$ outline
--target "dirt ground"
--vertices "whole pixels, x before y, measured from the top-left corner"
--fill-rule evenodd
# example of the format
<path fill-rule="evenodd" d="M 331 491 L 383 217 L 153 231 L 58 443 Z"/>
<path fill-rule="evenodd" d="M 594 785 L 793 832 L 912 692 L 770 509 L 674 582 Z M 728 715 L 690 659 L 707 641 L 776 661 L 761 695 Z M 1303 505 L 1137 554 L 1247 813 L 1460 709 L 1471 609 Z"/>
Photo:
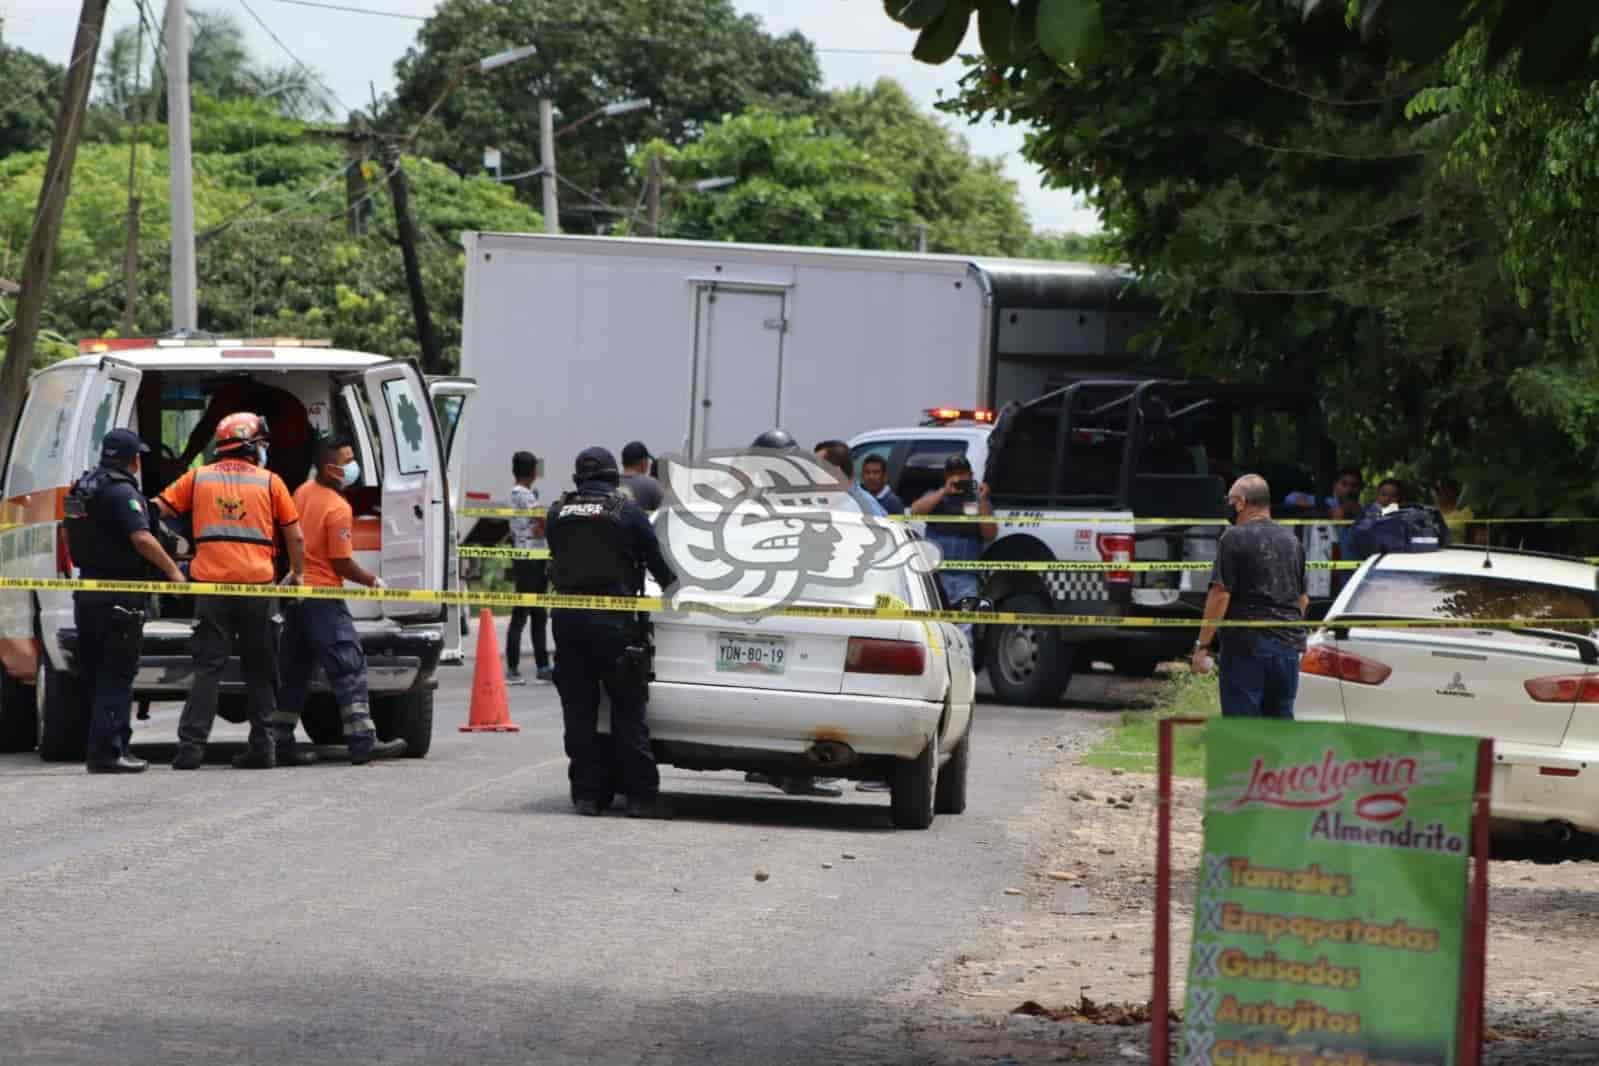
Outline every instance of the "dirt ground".
<path fill-rule="evenodd" d="M 1036 1063 L 1106 1064 L 1148 1061 L 1147 1003 L 1151 997 L 1155 830 L 1155 778 L 1082 766 L 1079 758 L 1115 721 L 1102 713 L 1065 712 L 1055 779 L 1040 804 L 1012 822 L 1033 858 L 1029 875 L 1006 891 L 1025 897 L 1023 917 L 993 924 L 990 934 L 954 960 L 939 995 L 941 1010 L 908 1034 L 932 1061 L 1027 1066 Z M 1599 1064 L 1599 864 L 1495 862 L 1491 867 L 1487 1066 Z M 1193 880 L 1201 845 L 1201 783 L 1182 779 L 1175 784 L 1173 851 L 1176 887 L 1172 913 L 1173 1007 L 1180 1007 L 1187 960 Z M 1012 1012 L 1029 1002 L 1048 1011 L 1074 1007 L 1132 1025 L 1096 1024 Z M 1151 690 L 1126 681 L 1119 693 L 1134 705 L 1148 701 Z"/>

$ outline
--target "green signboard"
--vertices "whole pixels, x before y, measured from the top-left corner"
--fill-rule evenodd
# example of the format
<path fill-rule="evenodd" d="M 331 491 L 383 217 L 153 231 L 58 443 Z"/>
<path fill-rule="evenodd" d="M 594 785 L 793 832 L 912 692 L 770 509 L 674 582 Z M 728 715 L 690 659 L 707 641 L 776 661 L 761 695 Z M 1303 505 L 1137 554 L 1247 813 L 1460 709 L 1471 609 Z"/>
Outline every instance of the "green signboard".
<path fill-rule="evenodd" d="M 1456 1066 L 1473 799 L 1478 740 L 1367 727 L 1228 718 L 1207 725 L 1207 798 L 1180 1066 Z"/>

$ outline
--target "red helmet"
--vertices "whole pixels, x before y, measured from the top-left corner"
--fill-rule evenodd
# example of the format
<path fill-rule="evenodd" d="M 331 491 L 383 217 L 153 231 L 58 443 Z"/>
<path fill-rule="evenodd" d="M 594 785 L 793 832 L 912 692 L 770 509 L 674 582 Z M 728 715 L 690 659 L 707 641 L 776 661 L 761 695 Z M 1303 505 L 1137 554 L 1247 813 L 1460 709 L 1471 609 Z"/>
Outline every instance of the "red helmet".
<path fill-rule="evenodd" d="M 270 438 L 266 419 L 251 412 L 236 412 L 225 417 L 218 423 L 215 433 L 215 448 L 218 453 L 250 448 Z"/>

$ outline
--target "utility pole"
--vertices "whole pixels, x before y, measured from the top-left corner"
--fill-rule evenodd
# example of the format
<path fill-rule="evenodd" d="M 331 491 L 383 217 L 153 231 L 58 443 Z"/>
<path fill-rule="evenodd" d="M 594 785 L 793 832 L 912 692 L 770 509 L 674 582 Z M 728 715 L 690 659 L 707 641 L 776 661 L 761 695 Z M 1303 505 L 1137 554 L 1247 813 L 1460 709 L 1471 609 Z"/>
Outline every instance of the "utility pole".
<path fill-rule="evenodd" d="M 171 229 L 171 278 L 172 324 L 174 330 L 195 330 L 198 326 L 194 207 L 193 203 L 191 127 L 189 81 L 189 35 L 185 0 L 168 0 L 166 9 L 168 122 L 170 165 Z"/>
<path fill-rule="evenodd" d="M 346 172 L 346 201 L 347 231 L 350 236 L 364 236 L 367 231 L 367 218 L 370 212 L 366 179 L 364 168 L 368 157 L 367 144 L 370 138 L 365 123 L 358 113 L 351 113 L 348 122 L 348 132 L 345 142 L 348 164 Z"/>
<path fill-rule="evenodd" d="M 917 252 L 924 254 L 928 251 L 928 243 L 927 239 L 928 233 L 928 226 L 924 223 L 918 225 L 918 241 Z"/>
<path fill-rule="evenodd" d="M 389 154 L 389 184 L 408 287 L 413 309 L 422 357 L 422 367 L 425 374 L 443 374 L 445 369 L 427 306 L 426 298 L 416 245 L 416 234 L 410 210 L 408 185 L 398 148 L 391 148 Z"/>
<path fill-rule="evenodd" d="M 647 232 L 649 237 L 656 238 L 660 236 L 659 231 L 663 177 L 663 167 L 660 155 L 655 153 L 650 160 L 647 193 Z"/>
<path fill-rule="evenodd" d="M 26 248 L 13 327 L 8 337 L 5 361 L 0 370 L 0 440 L 10 440 L 31 368 L 42 312 L 47 295 L 54 252 L 94 74 L 107 4 L 106 0 L 83 0 L 81 12 L 29 241 Z"/>
<path fill-rule="evenodd" d="M 128 197 L 125 252 L 123 265 L 125 289 L 121 331 L 122 337 L 133 336 L 136 327 L 138 248 L 141 201 L 138 194 L 137 159 L 140 131 L 142 52 L 144 37 L 144 23 L 141 18 L 137 36 L 134 92 L 131 104 L 131 126 L 128 180 Z"/>
<path fill-rule="evenodd" d="M 543 206 L 546 234 L 556 234 L 560 233 L 557 188 L 553 103 L 547 98 L 540 98 L 539 104 Z"/>

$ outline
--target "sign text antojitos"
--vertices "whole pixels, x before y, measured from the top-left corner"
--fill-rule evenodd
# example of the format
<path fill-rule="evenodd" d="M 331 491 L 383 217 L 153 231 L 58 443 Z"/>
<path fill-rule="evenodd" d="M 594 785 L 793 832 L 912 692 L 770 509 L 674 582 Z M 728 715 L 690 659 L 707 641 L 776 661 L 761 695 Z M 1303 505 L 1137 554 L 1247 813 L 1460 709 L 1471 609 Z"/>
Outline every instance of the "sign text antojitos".
<path fill-rule="evenodd" d="M 1232 719 L 1210 723 L 1206 731 L 1207 785 L 1204 854 L 1200 868 L 1181 1060 L 1185 1066 L 1452 1066 L 1461 1061 L 1458 1044 L 1477 740 L 1378 728 Z"/>

